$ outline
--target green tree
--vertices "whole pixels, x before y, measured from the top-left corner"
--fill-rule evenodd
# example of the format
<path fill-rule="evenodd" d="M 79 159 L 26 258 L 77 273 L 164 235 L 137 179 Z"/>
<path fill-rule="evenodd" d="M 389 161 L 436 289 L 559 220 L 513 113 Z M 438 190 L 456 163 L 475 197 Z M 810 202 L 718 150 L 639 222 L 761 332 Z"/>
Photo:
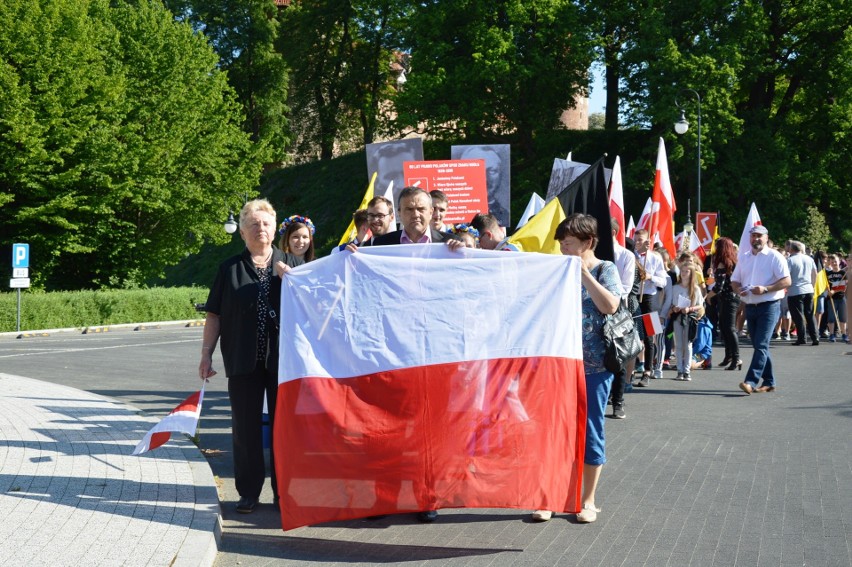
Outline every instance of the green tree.
<path fill-rule="evenodd" d="M 38 285 L 63 289 L 135 286 L 161 274 L 164 267 L 199 249 L 204 239 L 224 240 L 220 220 L 237 193 L 249 192 L 258 182 L 262 160 L 241 127 L 239 105 L 216 64 L 218 59 L 202 37 L 183 24 L 176 23 L 158 1 L 143 0 L 111 6 L 109 0 L 9 0 L 0 5 L 0 192 L 12 199 L 0 209 L 0 242 L 30 242 L 34 277 Z"/>
<path fill-rule="evenodd" d="M 375 134 L 385 128 L 384 114 L 380 107 L 391 96 L 393 49 L 398 43 L 396 29 L 406 5 L 399 0 L 303 0 L 293 4 L 282 14 L 282 23 L 288 33 L 280 35 L 279 47 L 291 70 L 289 100 L 295 117 L 293 127 L 301 153 L 317 155 L 322 159 L 330 159 L 338 148 L 347 149 L 373 142 Z"/>
<path fill-rule="evenodd" d="M 285 61 L 276 48 L 280 32 L 279 11 L 272 0 L 165 0 L 165 4 L 179 20 L 190 22 L 194 28 L 206 36 L 219 56 L 221 69 L 227 71 L 228 81 L 237 93 L 244 110 L 244 129 L 252 135 L 252 139 L 268 149 L 268 160 L 282 163 L 285 159 L 285 147 L 289 141 L 287 130 L 287 101 L 288 76 Z"/>
<path fill-rule="evenodd" d="M 831 237 L 830 231 L 824 216 L 816 207 L 809 206 L 806 208 L 807 216 L 806 221 L 798 233 L 799 237 L 803 242 L 814 250 L 827 250 Z"/>
<path fill-rule="evenodd" d="M 636 41 L 622 44 L 622 62 L 628 72 L 623 81 L 623 100 L 629 124 L 668 135 L 670 168 L 682 211 L 686 195 L 695 195 L 696 128 L 678 140 L 669 132 L 678 112 L 674 103 L 683 88 L 693 88 L 702 96 L 702 208 L 721 211 L 732 234 L 741 228 L 749 202 L 756 201 L 762 217 L 773 223 L 773 234 L 780 238 L 794 235 L 807 217 L 807 205 L 817 206 L 834 228 L 848 219 L 850 168 L 842 165 L 849 153 L 849 118 L 852 113 L 852 92 L 849 66 L 852 1 L 813 0 L 805 3 L 788 0 L 757 0 L 746 2 L 711 0 L 697 6 L 671 1 L 661 3 L 642 1 L 634 5 Z M 694 99 L 682 94 L 679 99 L 692 123 L 697 119 Z"/>
<path fill-rule="evenodd" d="M 593 56 L 591 39 L 577 4 L 567 0 L 462 0 L 449 3 L 432 0 L 418 3 L 409 20 L 406 44 L 411 49 L 411 72 L 405 87 L 396 99 L 399 123 L 405 127 L 424 130 L 431 136 L 441 138 L 495 139 L 512 133 L 526 154 L 532 154 L 535 132 L 556 128 L 561 111 L 573 106 L 575 96 L 588 91 L 588 72 Z"/>

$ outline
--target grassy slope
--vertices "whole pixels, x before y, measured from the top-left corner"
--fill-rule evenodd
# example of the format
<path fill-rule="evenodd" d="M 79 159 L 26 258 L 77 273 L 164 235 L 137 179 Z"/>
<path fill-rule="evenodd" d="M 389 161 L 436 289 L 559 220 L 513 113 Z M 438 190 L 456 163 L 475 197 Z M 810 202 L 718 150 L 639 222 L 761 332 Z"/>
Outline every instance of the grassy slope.
<path fill-rule="evenodd" d="M 575 161 L 591 162 L 608 152 L 607 165 L 611 165 L 616 155 L 621 155 L 624 176 L 625 196 L 628 213 L 638 216 L 653 184 L 653 172 L 657 146 L 650 132 L 560 131 L 538 138 L 531 155 L 524 155 L 518 147 L 512 145 L 512 218 L 515 223 L 522 214 L 533 190 L 545 196 L 554 157 L 564 158 L 570 150 Z M 310 163 L 274 171 L 263 182 L 260 191 L 274 206 L 280 219 L 293 214 L 302 214 L 312 218 L 317 228 L 315 245 L 320 256 L 325 255 L 337 242 L 351 219 L 351 214 L 359 204 L 367 185 L 366 161 L 362 151 L 330 160 Z M 244 246 L 236 233 L 231 243 L 221 246 L 206 245 L 199 254 L 191 256 L 166 271 L 166 280 L 158 284 L 169 286 L 199 285 L 209 286 L 221 261 L 239 252 Z M 425 159 L 446 159 L 450 154 L 450 142 L 425 142 Z M 631 193 L 638 195 L 631 199 Z"/>

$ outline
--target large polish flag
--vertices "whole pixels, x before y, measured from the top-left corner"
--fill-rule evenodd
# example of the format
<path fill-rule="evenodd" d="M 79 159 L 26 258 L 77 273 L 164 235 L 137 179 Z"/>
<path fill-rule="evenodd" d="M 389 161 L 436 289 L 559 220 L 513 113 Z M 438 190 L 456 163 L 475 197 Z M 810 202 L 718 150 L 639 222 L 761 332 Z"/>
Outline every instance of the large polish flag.
<path fill-rule="evenodd" d="M 655 180 L 652 196 L 655 211 L 653 212 L 650 231 L 652 235 L 657 235 L 661 243 L 667 250 L 673 259 L 676 255 L 676 249 L 674 241 L 674 214 L 676 207 L 669 175 L 666 152 L 663 137 L 659 141 Z"/>
<path fill-rule="evenodd" d="M 625 238 L 626 234 L 622 178 L 620 162 L 620 156 L 616 156 L 616 159 L 612 169 L 609 196 L 609 209 L 611 218 L 616 220 L 619 226 L 619 230 L 615 237 L 620 246 L 625 246 Z"/>
<path fill-rule="evenodd" d="M 467 249 L 451 252 L 443 243 L 360 248 L 358 252 L 333 255 L 293 269 L 283 278 L 279 385 L 274 440 L 283 529 L 382 514 L 454 508 L 514 508 L 579 511 L 586 414 L 586 398 L 581 342 L 580 261 L 574 257 Z"/>

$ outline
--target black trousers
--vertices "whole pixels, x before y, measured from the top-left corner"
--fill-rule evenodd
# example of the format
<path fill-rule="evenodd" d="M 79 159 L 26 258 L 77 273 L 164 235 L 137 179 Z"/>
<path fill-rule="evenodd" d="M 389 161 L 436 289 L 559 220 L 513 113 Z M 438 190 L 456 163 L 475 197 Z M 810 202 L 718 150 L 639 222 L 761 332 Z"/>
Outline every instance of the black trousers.
<path fill-rule="evenodd" d="M 738 308 L 740 304 L 740 299 L 736 296 L 718 295 L 719 311 L 719 326 L 725 350 L 725 359 L 739 360 L 739 342 L 736 330 L 736 316 Z"/>
<path fill-rule="evenodd" d="M 623 365 L 618 372 L 614 373 L 614 379 L 612 383 L 610 397 L 612 402 L 613 408 L 625 405 L 624 404 L 624 395 L 627 377 L 626 376 L 626 370 Z"/>
<path fill-rule="evenodd" d="M 792 320 L 797 330 L 797 343 L 805 343 L 805 330 L 807 330 L 807 334 L 811 341 L 818 340 L 813 309 L 813 294 L 811 293 L 796 295 L 788 295 L 788 306 Z"/>
<path fill-rule="evenodd" d="M 643 330 L 644 356 L 644 360 L 645 372 L 653 374 L 656 344 L 654 336 L 648 336 Z M 640 302 L 640 310 L 643 315 L 652 312 L 652 296 L 644 294 Z"/>
<path fill-rule="evenodd" d="M 234 471 L 236 488 L 241 497 L 258 499 L 262 490 L 266 475 L 262 433 L 263 429 L 262 419 L 264 394 L 266 394 L 269 413 L 269 422 L 273 437 L 273 442 L 270 449 L 272 492 L 276 497 L 278 493 L 274 464 L 274 420 L 277 390 L 278 386 L 277 370 L 267 370 L 262 361 L 254 371 L 248 374 L 228 377 L 228 390 L 231 407 Z"/>

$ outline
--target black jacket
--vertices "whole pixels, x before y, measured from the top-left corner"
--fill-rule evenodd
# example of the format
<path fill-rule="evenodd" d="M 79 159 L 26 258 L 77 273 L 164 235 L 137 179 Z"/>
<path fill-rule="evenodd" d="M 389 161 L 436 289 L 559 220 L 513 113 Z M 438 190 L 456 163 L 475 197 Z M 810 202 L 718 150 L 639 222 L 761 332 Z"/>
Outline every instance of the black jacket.
<path fill-rule="evenodd" d="M 257 315 L 259 304 L 259 279 L 247 249 L 240 254 L 229 258 L 220 265 L 206 304 L 207 311 L 220 317 L 220 347 L 227 377 L 251 373 L 257 365 Z M 268 328 L 268 340 L 266 368 L 277 373 L 278 363 L 278 323 L 269 322 Z M 275 274 L 274 269 L 270 283 L 269 306 L 280 318 L 281 279 Z M 273 246 L 272 264 L 281 261 L 292 267 L 305 263 L 291 254 L 283 252 Z"/>

